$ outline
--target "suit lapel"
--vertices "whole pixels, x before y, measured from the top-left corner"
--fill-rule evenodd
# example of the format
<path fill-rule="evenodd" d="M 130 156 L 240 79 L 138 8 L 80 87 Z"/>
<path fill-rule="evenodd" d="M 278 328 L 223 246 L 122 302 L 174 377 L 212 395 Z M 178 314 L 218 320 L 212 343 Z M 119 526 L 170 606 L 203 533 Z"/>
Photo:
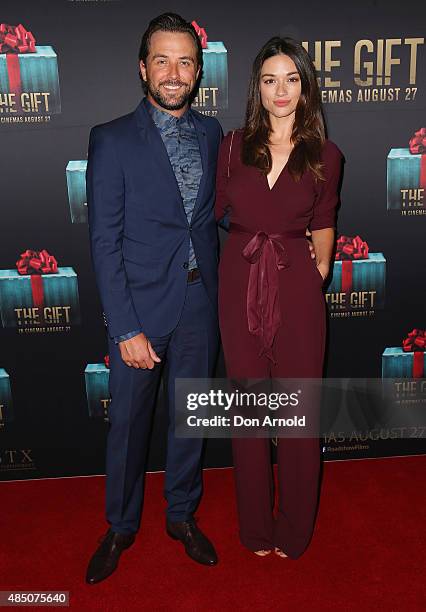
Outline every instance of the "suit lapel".
<path fill-rule="evenodd" d="M 166 148 L 159 132 L 156 126 L 142 101 L 137 108 L 135 112 L 136 121 L 138 126 L 139 133 L 145 145 L 148 144 L 149 150 L 149 154 L 154 163 L 157 163 L 160 169 L 162 181 L 167 181 L 170 187 L 172 193 L 174 192 L 182 203 L 181 208 L 186 219 L 183 203 L 180 191 Z"/>
<path fill-rule="evenodd" d="M 206 131 L 202 122 L 197 113 L 191 111 L 191 115 L 193 119 L 197 135 L 198 140 L 203 172 L 201 178 L 196 201 L 192 215 L 192 219 L 193 221 L 201 203 L 205 188 L 207 177 L 207 171 L 209 159 L 208 158 L 208 147 Z"/>

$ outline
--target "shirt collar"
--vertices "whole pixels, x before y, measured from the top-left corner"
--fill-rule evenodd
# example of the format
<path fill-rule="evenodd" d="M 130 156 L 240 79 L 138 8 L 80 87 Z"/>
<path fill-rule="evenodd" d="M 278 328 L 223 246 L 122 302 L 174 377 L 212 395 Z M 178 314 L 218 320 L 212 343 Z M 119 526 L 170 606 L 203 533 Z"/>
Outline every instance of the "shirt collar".
<path fill-rule="evenodd" d="M 190 111 L 189 107 L 181 117 L 176 117 L 167 112 L 160 109 L 155 106 L 145 96 L 144 101 L 145 105 L 150 115 L 158 129 L 161 131 L 171 126 L 174 126 L 186 124 L 191 125 L 190 118 Z"/>

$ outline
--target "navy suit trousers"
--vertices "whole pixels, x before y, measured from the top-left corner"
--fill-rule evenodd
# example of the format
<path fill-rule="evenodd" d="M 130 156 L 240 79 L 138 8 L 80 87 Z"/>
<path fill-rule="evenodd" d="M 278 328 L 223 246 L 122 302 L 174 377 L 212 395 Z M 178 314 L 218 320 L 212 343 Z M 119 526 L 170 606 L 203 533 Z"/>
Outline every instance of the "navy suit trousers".
<path fill-rule="evenodd" d="M 174 388 L 175 378 L 206 378 L 212 376 L 219 344 L 218 324 L 202 280 L 187 284 L 185 302 L 177 327 L 167 336 L 149 338 L 162 363 L 155 365 L 153 370 L 129 367 L 122 361 L 119 347 L 109 338 L 111 403 L 109 409 L 110 424 L 107 442 L 106 467 L 106 515 L 113 531 L 126 534 L 138 532 L 143 502 L 147 451 L 156 395 L 162 371 L 165 377 L 169 419 L 165 484 L 165 497 L 167 501 L 167 518 L 172 521 L 182 521 L 191 519 L 202 493 L 202 473 L 201 458 L 204 440 L 178 438 L 174 436 L 175 399 Z"/>

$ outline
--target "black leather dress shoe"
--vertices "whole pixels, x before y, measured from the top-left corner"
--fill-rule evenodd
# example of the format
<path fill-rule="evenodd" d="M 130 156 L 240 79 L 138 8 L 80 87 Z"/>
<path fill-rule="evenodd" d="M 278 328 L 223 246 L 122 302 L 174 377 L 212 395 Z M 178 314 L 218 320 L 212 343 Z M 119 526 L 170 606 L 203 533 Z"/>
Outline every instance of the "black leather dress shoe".
<path fill-rule="evenodd" d="M 94 584 L 103 580 L 112 574 L 117 567 L 120 556 L 123 551 L 131 546 L 135 540 L 135 534 L 119 534 L 109 529 L 105 535 L 101 540 L 101 544 L 92 557 L 89 563 L 86 575 L 86 582 L 89 584 Z"/>
<path fill-rule="evenodd" d="M 190 520 L 182 522 L 171 522 L 167 519 L 166 526 L 166 533 L 172 538 L 180 541 L 184 544 L 186 553 L 195 561 L 202 564 L 210 566 L 217 564 L 218 558 L 215 550 L 212 544 L 196 525 L 194 520 Z"/>

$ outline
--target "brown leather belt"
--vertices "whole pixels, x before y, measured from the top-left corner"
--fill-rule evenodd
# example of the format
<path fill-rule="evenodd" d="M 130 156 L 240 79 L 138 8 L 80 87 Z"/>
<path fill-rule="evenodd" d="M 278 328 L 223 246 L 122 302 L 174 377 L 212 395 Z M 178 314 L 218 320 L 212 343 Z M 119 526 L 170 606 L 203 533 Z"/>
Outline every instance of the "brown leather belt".
<path fill-rule="evenodd" d="M 198 268 L 195 268 L 189 271 L 188 272 L 188 283 L 190 283 L 200 278 L 200 272 Z"/>

